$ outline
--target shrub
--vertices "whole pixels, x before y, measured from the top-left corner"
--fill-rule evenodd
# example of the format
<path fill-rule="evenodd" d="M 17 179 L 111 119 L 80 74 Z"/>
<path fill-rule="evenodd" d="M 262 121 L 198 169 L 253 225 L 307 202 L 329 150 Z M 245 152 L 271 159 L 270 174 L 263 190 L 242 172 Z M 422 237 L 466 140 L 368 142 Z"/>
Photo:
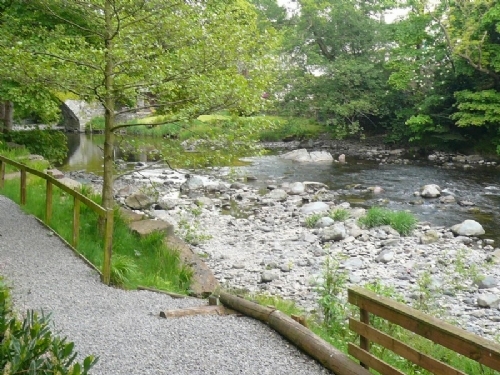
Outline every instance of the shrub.
<path fill-rule="evenodd" d="M 406 236 L 410 234 L 416 226 L 417 220 L 411 213 L 404 211 L 391 211 L 387 209 L 379 207 L 371 207 L 365 216 L 359 219 L 359 222 L 363 225 L 369 228 L 384 225 L 389 225 L 397 231 L 403 236 Z"/>
<path fill-rule="evenodd" d="M 68 150 L 66 137 L 64 133 L 60 131 L 34 129 L 36 130 L 22 131 L 11 131 L 3 136 L 6 141 L 14 142 L 23 145 L 32 153 L 41 155 L 51 162 L 61 162 L 66 158 Z"/>
<path fill-rule="evenodd" d="M 114 254 L 112 258 L 111 267 L 111 284 L 120 286 L 130 284 L 137 276 L 138 271 L 138 267 L 134 260 L 130 257 L 120 254 Z"/>
<path fill-rule="evenodd" d="M 53 335 L 49 329 L 50 323 L 49 317 L 42 314 L 41 316 L 32 311 L 28 311 L 26 316 L 22 321 L 16 318 L 12 311 L 7 287 L 0 278 L 0 366 L 4 374 L 14 375 L 27 373 L 45 375 L 53 374 L 68 375 L 86 375 L 98 360 L 92 356 L 85 357 L 82 364 L 74 361 L 77 355 L 74 351 L 74 344 L 63 338 Z"/>

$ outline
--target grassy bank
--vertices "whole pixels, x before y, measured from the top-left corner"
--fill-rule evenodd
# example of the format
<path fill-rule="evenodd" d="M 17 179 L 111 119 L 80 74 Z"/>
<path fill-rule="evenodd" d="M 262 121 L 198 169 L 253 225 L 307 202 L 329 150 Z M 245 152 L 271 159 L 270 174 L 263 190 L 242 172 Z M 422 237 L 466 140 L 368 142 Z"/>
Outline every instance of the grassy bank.
<path fill-rule="evenodd" d="M 126 288 L 134 288 L 140 285 L 176 292 L 184 293 L 188 291 L 192 274 L 191 270 L 180 262 L 178 253 L 166 247 L 163 241 L 164 235 L 158 233 L 142 238 L 135 235 L 130 231 L 126 223 L 116 209 L 113 237 L 112 284 Z M 92 211 L 82 204 L 80 223 L 80 240 L 77 250 L 93 263 L 97 268 L 101 269 L 103 260 L 103 240 L 98 230 L 98 216 Z M 72 234 L 72 216 L 73 198 L 56 188 L 53 197 L 53 213 L 51 227 L 66 240 L 71 242 Z M 27 212 L 43 219 L 45 214 L 45 184 L 44 180 L 31 176 L 29 180 L 27 191 L 27 205 L 21 208 Z M 4 189 L 0 189 L 0 193 L 19 203 L 19 180 L 5 181 Z M 100 197 L 93 195 L 84 189 L 89 197 L 99 203 Z"/>

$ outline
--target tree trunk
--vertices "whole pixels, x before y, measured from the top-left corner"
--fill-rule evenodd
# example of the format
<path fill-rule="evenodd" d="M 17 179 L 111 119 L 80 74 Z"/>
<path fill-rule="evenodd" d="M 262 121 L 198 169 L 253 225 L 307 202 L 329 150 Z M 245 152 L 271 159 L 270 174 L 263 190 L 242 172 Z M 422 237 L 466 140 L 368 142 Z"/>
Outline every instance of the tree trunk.
<path fill-rule="evenodd" d="M 5 101 L 4 106 L 4 133 L 7 133 L 13 129 L 13 122 L 14 106 L 12 101 Z"/>

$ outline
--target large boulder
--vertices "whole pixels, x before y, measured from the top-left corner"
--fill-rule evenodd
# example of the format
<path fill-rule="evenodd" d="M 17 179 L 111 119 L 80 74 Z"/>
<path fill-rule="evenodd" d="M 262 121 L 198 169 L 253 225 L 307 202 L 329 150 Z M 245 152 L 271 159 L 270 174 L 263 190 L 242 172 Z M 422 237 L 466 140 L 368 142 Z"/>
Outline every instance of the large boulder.
<path fill-rule="evenodd" d="M 321 236 L 321 240 L 324 242 L 333 241 L 339 241 L 345 239 L 347 236 L 347 232 L 345 227 L 343 223 L 339 223 L 332 226 L 325 228 Z"/>
<path fill-rule="evenodd" d="M 193 191 L 200 190 L 204 188 L 204 184 L 203 180 L 199 177 L 195 176 L 189 176 L 188 174 L 186 181 L 180 186 L 180 190 L 183 192 L 188 192 Z"/>
<path fill-rule="evenodd" d="M 421 190 L 420 195 L 425 198 L 435 198 L 440 196 L 441 194 L 441 189 L 438 185 L 434 184 L 427 184 L 429 185 L 424 185 Z"/>
<path fill-rule="evenodd" d="M 288 195 L 285 190 L 281 189 L 274 189 L 267 194 L 266 193 L 265 198 L 272 199 L 270 200 L 282 202 L 287 201 Z"/>
<path fill-rule="evenodd" d="M 455 235 L 460 236 L 477 236 L 485 234 L 485 232 L 481 224 L 476 221 L 472 220 L 465 220 L 465 221 L 459 224 L 457 224 L 451 227 L 451 230 Z"/>
<path fill-rule="evenodd" d="M 294 150 L 281 155 L 282 158 L 295 161 L 302 162 L 331 162 L 334 160 L 332 155 L 326 151 L 314 151 L 309 153 L 306 149 L 297 149 L 299 150 Z"/>
<path fill-rule="evenodd" d="M 161 220 L 156 220 L 148 219 L 146 220 L 142 220 L 130 222 L 129 225 L 131 231 L 137 234 L 142 237 L 144 237 L 154 232 L 163 232 L 167 236 L 174 235 L 174 229 L 173 225 Z"/>
<path fill-rule="evenodd" d="M 299 195 L 304 193 L 305 191 L 305 185 L 301 182 L 294 182 L 290 184 L 289 189 L 289 194 L 292 195 Z"/>
<path fill-rule="evenodd" d="M 136 193 L 138 194 L 133 194 L 126 198 L 125 203 L 126 205 L 132 209 L 139 210 L 141 210 L 149 208 L 153 202 L 151 198 L 146 195 L 141 193 Z"/>

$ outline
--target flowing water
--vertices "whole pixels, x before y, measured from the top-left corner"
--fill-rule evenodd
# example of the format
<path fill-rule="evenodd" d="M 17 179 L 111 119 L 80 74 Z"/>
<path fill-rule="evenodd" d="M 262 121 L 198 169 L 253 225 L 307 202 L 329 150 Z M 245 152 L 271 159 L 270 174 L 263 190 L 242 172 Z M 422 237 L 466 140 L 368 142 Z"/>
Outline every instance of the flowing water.
<path fill-rule="evenodd" d="M 451 226 L 467 219 L 474 219 L 481 223 L 486 231 L 486 237 L 500 241 L 500 232 L 497 227 L 500 222 L 500 170 L 495 167 L 481 167 L 465 170 L 458 165 L 456 169 L 443 169 L 423 162 L 409 165 L 382 165 L 372 162 L 347 158 L 347 164 L 334 163 L 318 164 L 297 163 L 274 156 L 247 158 L 252 164 L 236 168 L 239 175 L 252 175 L 258 179 L 253 184 L 264 188 L 269 181 L 285 182 L 312 181 L 325 183 L 333 190 L 339 191 L 339 201 L 348 201 L 354 206 L 369 207 L 375 205 L 382 205 L 395 210 L 411 210 L 421 221 L 427 221 L 435 225 Z M 78 134 L 68 134 L 69 155 L 62 168 L 64 171 L 83 170 L 99 174 L 102 169 L 102 149 L 103 137 Z M 419 199 L 412 194 L 426 184 L 436 184 L 452 193 L 458 201 L 465 200 L 475 203 L 474 207 L 462 207 L 457 204 L 440 204 L 437 199 L 425 199 L 423 204 L 417 205 L 409 203 Z M 362 188 L 379 186 L 384 189 L 383 193 L 375 195 Z M 152 141 L 163 142 L 159 139 Z"/>

